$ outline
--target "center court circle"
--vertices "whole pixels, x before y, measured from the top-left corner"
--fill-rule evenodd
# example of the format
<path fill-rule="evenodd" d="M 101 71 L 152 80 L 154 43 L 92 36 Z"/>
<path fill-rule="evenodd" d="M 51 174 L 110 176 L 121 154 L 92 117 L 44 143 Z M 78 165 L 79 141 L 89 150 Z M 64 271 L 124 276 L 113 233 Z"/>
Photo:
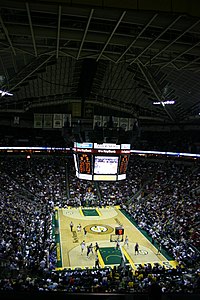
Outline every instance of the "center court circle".
<path fill-rule="evenodd" d="M 95 224 L 90 224 L 92 225 L 87 225 L 85 228 L 85 229 L 88 233 L 97 234 L 108 234 L 112 233 L 114 229 L 110 226 L 109 225 Z"/>

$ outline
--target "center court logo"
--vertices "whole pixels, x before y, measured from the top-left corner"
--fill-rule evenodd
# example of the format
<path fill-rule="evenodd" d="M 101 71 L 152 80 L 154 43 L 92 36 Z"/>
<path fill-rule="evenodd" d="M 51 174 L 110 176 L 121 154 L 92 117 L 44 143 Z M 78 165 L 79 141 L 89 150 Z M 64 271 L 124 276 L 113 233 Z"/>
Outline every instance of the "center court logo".
<path fill-rule="evenodd" d="M 90 227 L 90 229 L 92 232 L 99 233 L 108 231 L 108 228 L 104 226 L 98 226 L 100 225 L 96 226 Z"/>
<path fill-rule="evenodd" d="M 85 229 L 88 233 L 99 234 L 108 234 L 112 233 L 114 229 L 110 226 L 108 225 L 96 224 L 92 224 L 87 226 L 86 225 Z"/>

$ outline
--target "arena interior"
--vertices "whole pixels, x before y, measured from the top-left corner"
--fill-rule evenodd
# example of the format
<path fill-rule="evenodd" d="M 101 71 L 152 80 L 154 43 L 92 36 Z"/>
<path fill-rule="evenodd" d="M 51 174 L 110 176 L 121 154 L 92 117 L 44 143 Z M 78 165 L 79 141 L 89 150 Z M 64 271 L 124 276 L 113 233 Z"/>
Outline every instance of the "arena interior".
<path fill-rule="evenodd" d="M 83 298 L 148 300 L 197 299 L 200 294 L 200 68 L 200 2 L 193 0 L 169 0 L 163 1 L 151 0 L 115 0 L 1 0 L 0 5 L 0 210 L 1 221 L 0 238 L 0 294 L 3 299 L 19 299 L 33 297 L 39 300 L 45 297 L 49 299 Z"/>

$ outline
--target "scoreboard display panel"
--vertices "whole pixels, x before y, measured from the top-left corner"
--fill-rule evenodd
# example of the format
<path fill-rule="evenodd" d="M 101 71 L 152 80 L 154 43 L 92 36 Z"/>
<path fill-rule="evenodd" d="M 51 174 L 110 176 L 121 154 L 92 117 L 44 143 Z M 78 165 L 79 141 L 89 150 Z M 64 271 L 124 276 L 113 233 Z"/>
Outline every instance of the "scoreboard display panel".
<path fill-rule="evenodd" d="M 109 156 L 95 156 L 94 167 L 94 174 L 117 174 L 118 168 L 118 156 L 113 157 Z"/>
<path fill-rule="evenodd" d="M 119 170 L 119 174 L 126 174 L 128 164 L 129 156 L 127 155 L 121 155 L 120 158 Z"/>
<path fill-rule="evenodd" d="M 79 153 L 81 154 L 78 154 L 79 169 L 79 173 L 84 174 L 91 174 L 92 172 L 92 165 L 91 161 L 92 157 L 91 154 L 83 153 Z"/>
<path fill-rule="evenodd" d="M 122 180 L 126 179 L 126 174 L 130 152 L 130 144 L 123 144 L 119 145 L 110 143 L 96 144 L 98 143 L 74 143 L 74 150 L 73 148 L 74 156 L 74 160 L 76 171 L 76 176 L 81 179 L 89 180 L 104 181 L 113 181 Z"/>

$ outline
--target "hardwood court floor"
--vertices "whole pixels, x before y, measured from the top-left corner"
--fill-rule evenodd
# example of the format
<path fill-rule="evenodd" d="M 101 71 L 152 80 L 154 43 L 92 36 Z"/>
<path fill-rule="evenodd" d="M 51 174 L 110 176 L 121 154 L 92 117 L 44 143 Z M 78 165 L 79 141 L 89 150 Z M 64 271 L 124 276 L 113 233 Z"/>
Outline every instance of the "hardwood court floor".
<path fill-rule="evenodd" d="M 95 254 L 90 253 L 89 259 L 86 254 L 86 248 L 81 255 L 81 247 L 80 245 L 83 240 L 86 242 L 86 245 L 93 244 L 93 247 L 97 241 L 100 247 L 115 247 L 117 242 L 110 242 L 110 235 L 115 233 L 115 227 L 123 226 L 125 231 L 124 238 L 127 234 L 129 241 L 129 245 L 124 245 L 124 241 L 120 243 L 122 251 L 128 259 L 132 267 L 136 270 L 137 264 L 152 263 L 158 263 L 167 267 L 171 266 L 175 267 L 176 263 L 175 261 L 168 261 L 166 257 L 161 254 L 157 255 L 157 249 L 126 217 L 119 209 L 118 207 L 107 207 L 105 208 L 92 209 L 96 211 L 96 215 L 91 215 L 80 208 L 66 208 L 58 209 L 58 216 L 60 237 L 60 241 L 62 264 L 62 268 L 69 268 L 73 269 L 77 267 L 83 268 L 87 267 L 91 268 L 94 267 L 95 261 Z M 139 254 L 135 256 L 134 247 L 136 241 L 139 245 Z M 70 222 L 73 222 L 73 231 L 71 231 Z M 80 223 L 81 227 L 80 233 L 77 228 L 77 227 Z M 84 226 L 88 232 L 84 235 Z"/>

